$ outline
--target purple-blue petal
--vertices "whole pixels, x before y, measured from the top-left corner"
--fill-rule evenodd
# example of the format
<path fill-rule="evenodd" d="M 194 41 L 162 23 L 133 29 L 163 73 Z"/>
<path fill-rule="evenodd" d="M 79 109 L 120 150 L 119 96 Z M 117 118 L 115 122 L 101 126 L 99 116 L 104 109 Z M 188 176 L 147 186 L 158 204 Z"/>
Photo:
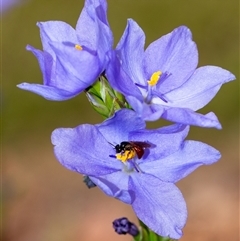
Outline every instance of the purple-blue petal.
<path fill-rule="evenodd" d="M 66 46 L 65 44 L 55 43 L 51 43 L 52 48 L 56 55 L 56 79 L 54 84 L 56 87 L 65 89 L 71 92 L 78 90 L 81 92 L 95 82 L 101 71 L 101 67 L 97 56 L 87 51 L 83 50 L 78 50 L 71 46 Z"/>
<path fill-rule="evenodd" d="M 180 191 L 174 184 L 170 183 L 166 183 L 161 181 L 153 176 L 144 174 L 138 174 L 130 177 L 129 185 L 129 189 L 134 191 L 136 196 L 132 206 L 138 218 L 144 223 L 152 230 L 158 234 L 162 236 L 168 236 L 174 239 L 179 239 L 182 235 L 182 229 L 186 223 L 187 215 L 186 203 Z"/>
<path fill-rule="evenodd" d="M 97 51 L 98 55 L 101 65 L 101 73 L 107 68 L 108 62 L 107 52 L 112 49 L 113 43 L 113 35 L 108 23 L 107 16 L 107 5 L 106 1 L 102 0 L 90 1 L 92 0 L 87 0 L 82 11 L 77 23 L 76 30 L 79 39 L 81 44 L 85 45 L 94 50 Z"/>
<path fill-rule="evenodd" d="M 121 163 L 116 159 L 109 157 L 109 155 L 113 152 L 112 148 L 96 127 L 91 125 L 85 124 L 86 125 L 81 125 L 75 128 L 61 128 L 54 130 L 51 137 L 52 143 L 55 147 L 54 146 L 54 151 L 55 155 L 61 164 L 70 170 L 78 172 L 85 175 L 94 176 L 99 176 L 109 174 L 121 170 Z"/>
<path fill-rule="evenodd" d="M 109 25 L 107 25 L 98 18 L 97 19 L 98 31 L 98 35 L 97 50 L 99 58 L 102 64 L 102 72 L 107 68 L 108 64 L 108 57 L 107 53 L 112 50 L 113 44 L 113 35 Z"/>
<path fill-rule="evenodd" d="M 143 67 L 144 48 L 145 40 L 145 35 L 143 31 L 134 20 L 130 19 L 128 19 L 127 25 L 125 30 L 116 48 L 117 53 L 121 60 L 121 63 L 124 69 L 130 77 L 131 79 L 134 83 L 145 84 L 145 79 Z"/>
<path fill-rule="evenodd" d="M 184 143 L 178 151 L 162 159 L 157 160 L 152 162 L 145 162 L 141 164 L 141 168 L 147 171 L 147 173 L 155 176 L 166 182 L 176 182 L 187 176 L 197 168 L 202 165 L 209 165 L 214 163 L 220 159 L 221 155 L 219 151 L 212 147 L 204 143 L 196 141 L 185 141 Z"/>
<path fill-rule="evenodd" d="M 130 204 L 134 201 L 135 197 L 134 193 L 131 189 L 130 191 L 128 185 L 129 178 L 129 174 L 121 171 L 120 171 L 98 177 L 91 177 L 91 180 L 107 195 L 113 197 L 122 201 L 125 203 Z"/>
<path fill-rule="evenodd" d="M 110 39 L 111 34 L 112 34 L 108 25 L 107 16 L 107 2 L 104 0 L 86 0 L 83 8 L 79 18 L 77 22 L 76 29 L 77 34 L 81 44 L 85 45 L 92 49 L 97 50 L 99 46 L 99 41 L 101 41 L 99 31 L 101 31 L 101 29 L 99 29 L 99 25 L 98 21 L 102 21 L 105 25 L 106 24 L 109 30 L 105 37 Z"/>
<path fill-rule="evenodd" d="M 40 33 L 43 49 L 43 50 L 49 52 L 52 56 L 53 54 L 52 47 L 50 46 L 50 42 L 61 42 L 59 43 L 66 42 L 72 42 L 76 44 L 82 44 L 78 42 L 78 40 L 75 29 L 73 28 L 68 24 L 64 22 L 60 21 L 48 21 L 46 22 L 38 22 L 37 25 L 40 29 Z"/>
<path fill-rule="evenodd" d="M 190 109 L 184 108 L 171 107 L 166 109 L 161 117 L 165 119 L 173 122 L 180 123 L 187 125 L 193 125 L 201 127 L 221 129 L 221 125 L 216 116 L 213 112 L 209 112 L 209 113 L 205 115 L 198 113 L 195 112 Z"/>
<path fill-rule="evenodd" d="M 92 176 L 90 177 L 93 182 L 107 195 L 113 197 L 122 201 L 125 203 L 130 204 L 132 203 L 135 197 L 133 192 L 134 191 L 128 190 L 128 177 L 121 172 L 114 172 L 114 173 L 99 177 L 94 177 Z"/>
<path fill-rule="evenodd" d="M 76 30 L 78 39 L 80 43 L 81 44 L 87 46 L 92 49 L 96 50 L 97 48 L 97 38 L 98 36 L 96 32 L 96 24 L 94 20 L 94 17 L 89 16 L 89 13 L 88 8 L 91 7 L 91 1 L 87 0 L 86 2 L 85 0 L 85 4 L 79 17 L 76 26 Z"/>
<path fill-rule="evenodd" d="M 80 92 L 70 92 L 63 89 L 60 89 L 52 86 L 36 84 L 32 84 L 26 83 L 25 82 L 18 85 L 17 86 L 18 88 L 32 92 L 41 96 L 48 100 L 55 101 L 61 101 L 66 100 L 72 98 L 78 94 Z"/>
<path fill-rule="evenodd" d="M 196 45 L 192 40 L 192 36 L 191 32 L 188 28 L 184 26 L 180 26 L 172 31 L 172 32 L 162 37 L 149 45 L 145 52 L 144 65 L 146 73 L 149 79 L 155 71 L 170 72 L 171 74 L 167 80 L 160 84 L 161 93 L 163 94 L 180 86 L 192 75 L 196 68 L 198 63 L 198 53 Z"/>
<path fill-rule="evenodd" d="M 222 84 L 226 83 L 235 79 L 234 75 L 228 71 L 219 67 L 213 66 L 205 66 L 197 69 L 191 77 L 180 87 L 166 94 L 167 99 L 171 100 L 169 106 L 172 106 L 185 108 L 189 108 L 193 110 L 197 110 L 203 107 L 210 102 L 217 93 L 220 88 Z"/>
<path fill-rule="evenodd" d="M 143 101 L 143 97 L 141 93 L 138 88 L 132 80 L 126 73 L 121 66 L 119 58 L 117 56 L 115 51 L 111 51 L 108 53 L 108 57 L 110 61 L 107 69 L 106 70 L 106 75 L 110 84 L 114 89 L 123 94 L 126 98 L 130 96 L 134 96 L 134 98 L 137 98 Z"/>
<path fill-rule="evenodd" d="M 43 84 L 47 85 L 50 84 L 51 79 L 55 77 L 55 64 L 51 55 L 47 52 L 46 52 L 36 49 L 33 47 L 29 45 L 27 45 L 26 49 L 32 52 L 38 60 L 39 66 L 41 70 L 43 77 Z"/>
<path fill-rule="evenodd" d="M 125 97 L 128 102 L 130 105 L 138 114 L 140 116 L 146 121 L 155 121 L 159 119 L 162 115 L 164 111 L 164 107 L 160 105 L 156 104 L 148 104 L 144 102 L 143 97 L 142 100 L 140 98 L 136 98 L 136 96 L 133 96 L 129 95 Z"/>
<path fill-rule="evenodd" d="M 96 125 L 100 133 L 104 136 L 106 140 L 113 144 L 118 144 L 123 141 L 127 141 L 129 132 L 135 130 L 144 129 L 146 125 L 144 121 L 133 111 L 128 109 L 121 109 L 114 114 L 114 116 L 104 121 L 103 123 Z"/>
<path fill-rule="evenodd" d="M 145 130 L 147 129 L 133 131 L 129 133 L 129 139 L 132 141 L 141 141 L 146 142 L 152 145 L 153 146 L 145 150 L 146 154 L 138 162 L 140 165 L 145 162 L 150 163 L 151 161 L 155 161 L 156 159 L 160 159 L 169 155 L 175 152 L 179 149 L 187 135 L 189 131 L 189 126 L 187 126 L 179 124 L 164 127 L 154 130 Z M 143 169 L 145 173 L 145 171 L 144 167 L 140 169 Z"/>

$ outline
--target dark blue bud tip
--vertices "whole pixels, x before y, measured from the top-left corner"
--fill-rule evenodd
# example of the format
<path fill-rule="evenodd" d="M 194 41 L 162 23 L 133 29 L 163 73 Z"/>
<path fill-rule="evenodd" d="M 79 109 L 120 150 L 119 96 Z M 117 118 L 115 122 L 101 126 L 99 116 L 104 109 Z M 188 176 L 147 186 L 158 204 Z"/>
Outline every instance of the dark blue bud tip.
<path fill-rule="evenodd" d="M 88 176 L 84 175 L 83 177 L 83 181 L 89 189 L 95 187 L 96 187 L 95 183 L 92 182 L 92 181 Z"/>
<path fill-rule="evenodd" d="M 134 237 L 138 235 L 139 233 L 139 231 L 137 227 L 134 223 L 132 223 L 125 217 L 121 218 L 120 218 L 113 221 L 113 227 L 116 233 L 117 232 L 118 234 L 122 234 L 126 235 L 127 233 L 133 236 Z"/>

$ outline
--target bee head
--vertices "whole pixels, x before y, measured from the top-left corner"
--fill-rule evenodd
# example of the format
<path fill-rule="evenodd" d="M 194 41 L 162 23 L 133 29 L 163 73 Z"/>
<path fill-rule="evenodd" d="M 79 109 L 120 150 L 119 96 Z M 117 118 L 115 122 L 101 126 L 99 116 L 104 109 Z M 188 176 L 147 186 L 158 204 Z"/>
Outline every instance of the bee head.
<path fill-rule="evenodd" d="M 122 149 L 121 145 L 118 144 L 114 147 L 116 151 L 116 153 L 120 153 L 122 150 Z"/>

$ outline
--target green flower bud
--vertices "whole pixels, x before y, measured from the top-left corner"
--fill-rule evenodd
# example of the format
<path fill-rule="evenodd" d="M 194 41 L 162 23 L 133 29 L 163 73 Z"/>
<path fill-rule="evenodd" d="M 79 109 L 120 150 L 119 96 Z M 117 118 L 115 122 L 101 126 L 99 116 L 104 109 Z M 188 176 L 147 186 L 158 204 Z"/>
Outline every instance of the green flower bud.
<path fill-rule="evenodd" d="M 130 108 L 129 104 L 125 100 L 124 96 L 115 90 L 110 86 L 108 81 L 104 75 L 101 75 L 97 81 L 91 86 L 87 89 L 85 91 L 87 97 L 93 108 L 100 114 L 105 118 L 107 118 L 111 116 L 118 110 L 124 108 Z"/>

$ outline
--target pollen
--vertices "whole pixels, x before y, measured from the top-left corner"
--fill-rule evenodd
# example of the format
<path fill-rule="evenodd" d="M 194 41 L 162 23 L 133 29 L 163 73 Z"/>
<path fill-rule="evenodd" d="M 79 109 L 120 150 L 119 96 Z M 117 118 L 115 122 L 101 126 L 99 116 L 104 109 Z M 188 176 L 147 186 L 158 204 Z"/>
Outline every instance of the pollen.
<path fill-rule="evenodd" d="M 135 151 L 131 150 L 127 150 L 122 153 L 117 153 L 116 156 L 117 159 L 123 162 L 125 162 L 129 160 L 134 158 L 136 155 Z"/>
<path fill-rule="evenodd" d="M 81 45 L 76 44 L 75 47 L 75 49 L 80 50 L 82 50 L 83 49 Z"/>
<path fill-rule="evenodd" d="M 158 72 L 154 72 L 151 77 L 149 81 L 148 82 L 149 85 L 152 86 L 156 85 L 157 84 L 159 80 L 161 75 L 162 75 L 162 72 L 160 71 L 156 71 Z"/>

